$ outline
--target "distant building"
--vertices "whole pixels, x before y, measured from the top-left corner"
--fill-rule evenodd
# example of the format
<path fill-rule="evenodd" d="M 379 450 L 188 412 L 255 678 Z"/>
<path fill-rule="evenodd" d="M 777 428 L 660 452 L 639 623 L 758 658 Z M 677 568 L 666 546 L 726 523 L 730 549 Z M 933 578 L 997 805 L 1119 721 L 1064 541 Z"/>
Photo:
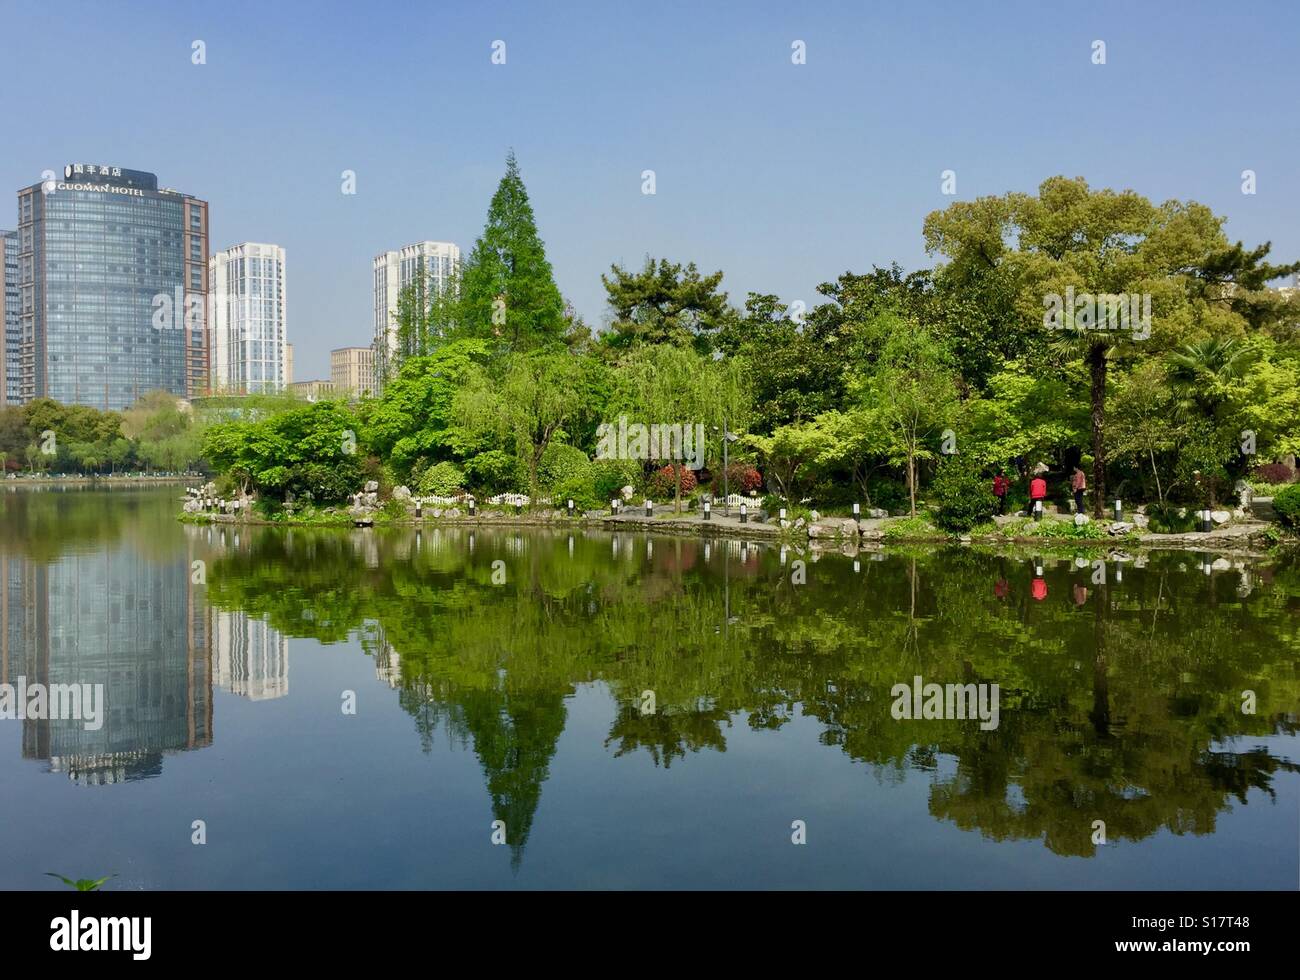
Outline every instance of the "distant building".
<path fill-rule="evenodd" d="M 209 338 L 207 318 L 209 208 L 205 201 L 158 185 L 155 174 L 99 164 L 66 165 L 62 179 L 45 180 L 18 191 L 20 332 L 19 402 L 45 396 L 66 403 L 115 410 L 129 406 L 147 392 L 160 389 L 189 397 L 206 392 L 209 382 Z"/>
<path fill-rule="evenodd" d="M 285 389 L 287 314 L 285 252 L 279 245 L 249 242 L 237 245 L 213 255 L 209 263 L 209 277 L 212 293 L 212 386 L 214 391 L 225 393 L 265 393 Z"/>
<path fill-rule="evenodd" d="M 288 638 L 261 618 L 251 617 L 243 610 L 227 611 L 209 607 L 210 620 L 209 633 L 212 645 L 213 684 L 250 700 L 268 700 L 287 696 L 289 687 Z"/>
<path fill-rule="evenodd" d="M 286 343 L 284 346 L 284 382 L 286 387 L 292 384 L 294 380 L 293 374 L 294 362 L 294 350 L 292 344 Z"/>
<path fill-rule="evenodd" d="M 368 347 L 345 347 L 331 351 L 331 376 L 334 389 L 341 394 L 359 395 L 372 390 L 374 382 L 375 365 L 375 351 Z"/>
<path fill-rule="evenodd" d="M 293 393 L 310 401 L 315 401 L 322 398 L 332 398 L 336 394 L 332 382 L 321 380 L 310 380 L 291 383 L 289 387 Z"/>
<path fill-rule="evenodd" d="M 0 405 L 20 405 L 22 337 L 19 314 L 20 308 L 18 277 L 18 233 L 11 231 L 0 231 L 0 270 L 3 274 L 3 282 L 0 291 L 0 327 L 3 331 L 3 345 L 0 349 Z"/>
<path fill-rule="evenodd" d="M 422 282 L 427 272 L 435 291 L 442 292 L 460 264 L 460 248 L 449 242 L 423 241 L 377 255 L 373 261 L 374 285 L 374 361 L 375 381 L 371 390 L 378 393 L 396 361 L 399 350 L 398 328 L 395 315 L 399 294 L 404 287 L 413 282 Z"/>

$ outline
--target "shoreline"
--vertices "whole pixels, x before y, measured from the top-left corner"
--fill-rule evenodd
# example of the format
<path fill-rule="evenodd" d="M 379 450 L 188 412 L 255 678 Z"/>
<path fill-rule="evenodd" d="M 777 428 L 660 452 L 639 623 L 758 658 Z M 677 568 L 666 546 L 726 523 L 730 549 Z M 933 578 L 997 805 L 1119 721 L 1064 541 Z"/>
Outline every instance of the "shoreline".
<path fill-rule="evenodd" d="M 177 520 L 198 526 L 313 528 L 328 530 L 364 531 L 389 529 L 462 528 L 477 529 L 494 527 L 652 532 L 672 536 L 704 538 L 753 538 L 821 552 L 841 552 L 876 549 L 892 545 L 1014 546 L 1045 551 L 1069 550 L 1116 551 L 1149 550 L 1202 551 L 1253 557 L 1267 557 L 1274 547 L 1300 547 L 1300 539 L 1262 540 L 1278 525 L 1261 522 L 1239 527 L 1219 527 L 1210 532 L 1146 533 L 1097 538 L 987 534 L 889 534 L 890 522 L 908 521 L 907 517 L 878 518 L 861 521 L 857 533 L 809 537 L 807 528 L 781 527 L 774 523 L 746 522 L 716 514 L 711 520 L 675 515 L 650 517 L 626 515 L 527 516 L 488 511 L 472 517 L 468 515 L 375 520 L 360 525 L 351 517 L 336 521 L 308 520 L 271 520 L 240 514 L 182 513 Z M 834 518 L 838 522 L 851 522 L 853 518 Z"/>

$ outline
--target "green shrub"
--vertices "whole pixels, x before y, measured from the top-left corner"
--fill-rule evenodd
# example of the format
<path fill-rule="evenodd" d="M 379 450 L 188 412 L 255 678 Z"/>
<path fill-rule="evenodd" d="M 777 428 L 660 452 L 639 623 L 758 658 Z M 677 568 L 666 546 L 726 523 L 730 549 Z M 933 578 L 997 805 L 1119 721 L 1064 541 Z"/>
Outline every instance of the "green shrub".
<path fill-rule="evenodd" d="M 887 478 L 877 477 L 867 481 L 866 492 L 869 499 L 866 503 L 869 508 L 880 508 L 891 514 L 910 509 L 909 495 L 903 482 Z"/>
<path fill-rule="evenodd" d="M 631 485 L 635 492 L 643 488 L 643 472 L 641 463 L 636 460 L 624 460 L 612 459 L 595 461 L 592 465 L 594 476 L 593 482 L 595 493 L 602 505 L 617 497 L 621 497 L 621 491 L 624 486 Z"/>
<path fill-rule="evenodd" d="M 985 479 L 976 466 L 959 457 L 950 457 L 940 464 L 930 488 L 930 497 L 935 513 L 935 522 L 941 529 L 951 532 L 966 532 L 979 523 L 988 519 L 996 504 L 989 481 Z"/>
<path fill-rule="evenodd" d="M 332 464 L 309 463 L 296 468 L 285 487 L 299 497 L 307 497 L 319 503 L 344 501 L 352 494 L 360 490 L 364 482 L 362 470 L 353 462 L 340 461 Z"/>
<path fill-rule="evenodd" d="M 419 493 L 437 496 L 454 496 L 463 489 L 465 482 L 465 472 L 453 462 L 443 461 L 427 468 L 421 478 Z"/>
<path fill-rule="evenodd" d="M 1289 528 L 1295 528 L 1300 527 L 1300 484 L 1293 484 L 1278 492 L 1273 498 L 1273 507 L 1281 524 Z"/>
<path fill-rule="evenodd" d="M 941 533 L 926 517 L 919 515 L 915 517 L 906 517 L 898 520 L 888 525 L 883 532 L 884 539 L 889 541 L 912 537 L 935 537 Z"/>
<path fill-rule="evenodd" d="M 484 495 L 491 495 L 499 493 L 522 493 L 528 490 L 528 477 L 526 469 L 516 455 L 498 449 L 481 452 L 467 460 L 464 465 L 466 477 L 472 489 Z"/>
<path fill-rule="evenodd" d="M 561 484 L 570 485 L 574 480 L 592 482 L 592 465 L 585 453 L 573 446 L 560 443 L 553 443 L 545 450 L 538 467 L 538 480 L 542 490 L 555 496 Z"/>
<path fill-rule="evenodd" d="M 1184 533 L 1197 530 L 1199 526 L 1194 509 L 1181 507 L 1169 503 L 1149 505 L 1146 509 L 1149 530 L 1156 533 Z"/>

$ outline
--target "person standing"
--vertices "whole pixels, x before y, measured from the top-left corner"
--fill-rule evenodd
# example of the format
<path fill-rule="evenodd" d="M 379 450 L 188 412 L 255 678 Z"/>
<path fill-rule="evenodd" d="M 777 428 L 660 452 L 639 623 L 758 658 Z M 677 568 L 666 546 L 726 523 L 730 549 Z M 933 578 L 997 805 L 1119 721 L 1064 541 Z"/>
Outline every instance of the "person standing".
<path fill-rule="evenodd" d="M 999 469 L 993 481 L 993 492 L 997 500 L 997 515 L 1001 516 L 1005 514 L 1005 506 L 1006 498 L 1009 488 L 1009 481 L 1006 477 L 1003 470 Z"/>
<path fill-rule="evenodd" d="M 1081 467 L 1077 466 L 1074 469 L 1071 482 L 1075 503 L 1075 510 L 1076 514 L 1082 514 L 1084 505 L 1084 496 L 1087 485 L 1086 477 L 1084 472 Z"/>
<path fill-rule="evenodd" d="M 1045 500 L 1047 493 L 1047 486 L 1046 481 L 1041 475 L 1037 475 L 1030 481 L 1030 488 L 1031 508 L 1033 503 Z"/>

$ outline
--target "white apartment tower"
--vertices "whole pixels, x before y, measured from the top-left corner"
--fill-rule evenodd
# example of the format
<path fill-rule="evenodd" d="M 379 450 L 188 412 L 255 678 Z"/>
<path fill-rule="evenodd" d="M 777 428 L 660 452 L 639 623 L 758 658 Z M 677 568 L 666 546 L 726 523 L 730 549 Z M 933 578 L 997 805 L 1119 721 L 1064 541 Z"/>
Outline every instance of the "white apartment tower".
<path fill-rule="evenodd" d="M 214 393 L 257 393 L 283 390 L 287 386 L 286 329 L 287 318 L 285 252 L 278 244 L 243 243 L 214 254 L 208 261 L 212 308 L 211 325 L 211 383 Z"/>
<path fill-rule="evenodd" d="M 414 281 L 419 281 L 426 272 L 432 277 L 434 289 L 442 291 L 460 263 L 460 248 L 449 242 L 423 241 L 376 255 L 373 262 L 374 284 L 374 320 L 375 384 L 372 391 L 380 391 L 398 352 L 398 331 L 395 314 L 399 294 L 402 288 Z"/>

